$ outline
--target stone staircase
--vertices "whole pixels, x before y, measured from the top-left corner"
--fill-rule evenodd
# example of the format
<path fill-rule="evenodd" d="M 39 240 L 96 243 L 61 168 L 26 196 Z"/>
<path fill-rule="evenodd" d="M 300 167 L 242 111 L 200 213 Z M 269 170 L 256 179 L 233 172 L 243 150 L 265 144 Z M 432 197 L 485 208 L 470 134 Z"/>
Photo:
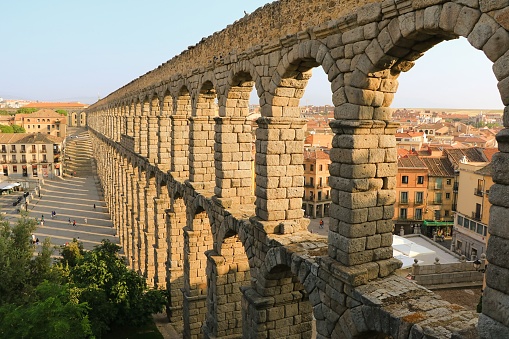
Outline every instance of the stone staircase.
<path fill-rule="evenodd" d="M 65 172 L 64 176 L 73 176 L 84 177 L 93 176 L 96 174 L 91 163 L 93 161 L 92 152 L 92 147 L 88 131 L 83 131 L 81 130 L 76 137 L 69 139 L 69 140 L 66 146 L 66 159 Z"/>

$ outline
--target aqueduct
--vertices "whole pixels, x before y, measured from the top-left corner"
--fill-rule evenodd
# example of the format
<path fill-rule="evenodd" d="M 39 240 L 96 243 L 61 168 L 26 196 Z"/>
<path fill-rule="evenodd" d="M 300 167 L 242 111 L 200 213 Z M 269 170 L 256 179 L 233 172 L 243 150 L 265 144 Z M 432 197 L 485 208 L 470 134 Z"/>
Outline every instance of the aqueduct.
<path fill-rule="evenodd" d="M 490 192 L 491 214 L 483 313 L 478 315 L 439 299 L 431 292 L 393 274 L 401 263 L 392 257 L 392 224 L 396 168 L 395 129 L 389 107 L 397 89 L 398 74 L 408 70 L 426 51 L 444 40 L 464 37 L 492 61 L 503 103 L 509 105 L 509 3 L 501 0 L 391 0 L 377 1 L 284 0 L 264 6 L 95 103 L 87 111 L 87 121 L 93 140 L 100 178 L 114 224 L 131 267 L 147 277 L 151 284 L 170 289 L 168 316 L 173 323 L 182 325 L 184 338 L 311 338 L 314 320 L 318 338 L 431 338 L 454 337 L 509 338 L 509 326 L 509 136 L 508 128 L 497 134 L 500 152 L 493 157 L 495 183 Z M 335 113 L 330 126 L 335 135 L 331 152 L 330 181 L 333 200 L 328 238 L 309 233 L 302 210 L 304 125 L 298 106 L 313 68 L 321 66 L 328 77 Z M 248 115 L 248 99 L 254 85 L 261 107 L 254 139 Z M 505 110 L 504 125 L 509 127 L 509 111 Z M 252 162 L 252 141 L 256 147 L 253 167 Z"/>

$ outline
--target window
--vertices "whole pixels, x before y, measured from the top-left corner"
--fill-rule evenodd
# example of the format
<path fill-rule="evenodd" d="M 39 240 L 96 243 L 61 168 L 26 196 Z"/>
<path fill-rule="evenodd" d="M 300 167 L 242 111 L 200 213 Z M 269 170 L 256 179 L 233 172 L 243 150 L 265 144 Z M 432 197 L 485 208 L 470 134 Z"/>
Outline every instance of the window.
<path fill-rule="evenodd" d="M 421 208 L 417 208 L 416 210 L 415 208 L 415 219 L 418 220 L 422 220 L 422 210 Z"/>
<path fill-rule="evenodd" d="M 323 165 L 319 165 L 319 171 L 323 171 Z"/>
<path fill-rule="evenodd" d="M 442 194 L 441 192 L 437 192 L 436 194 L 435 192 L 435 203 L 439 204 L 442 203 Z"/>
<path fill-rule="evenodd" d="M 452 179 L 447 179 L 446 183 L 447 185 L 451 185 L 452 181 Z"/>
<path fill-rule="evenodd" d="M 477 233 L 482 235 L 483 234 L 483 230 L 484 226 L 480 223 L 477 223 L 477 227 L 476 231 Z"/>
<path fill-rule="evenodd" d="M 312 177 L 310 177 L 310 185 L 313 186 L 314 186 L 314 178 Z"/>
<path fill-rule="evenodd" d="M 15 145 L 11 145 L 11 150 L 12 152 L 16 152 L 16 146 Z"/>
<path fill-rule="evenodd" d="M 417 184 L 424 184 L 424 176 L 418 176 L 417 179 Z"/>
<path fill-rule="evenodd" d="M 401 208 L 400 211 L 400 219 L 407 219 L 407 208 Z"/>
<path fill-rule="evenodd" d="M 37 165 L 33 165 L 32 168 L 33 176 L 36 177 L 38 176 Z"/>
<path fill-rule="evenodd" d="M 422 204 L 423 202 L 423 193 L 425 192 L 416 192 L 415 199 L 415 203 Z"/>
<path fill-rule="evenodd" d="M 442 189 L 442 178 L 436 178 L 435 185 L 435 189 Z"/>
<path fill-rule="evenodd" d="M 305 172 L 306 169 L 306 164 L 303 164 L 303 168 Z"/>
<path fill-rule="evenodd" d="M 404 175 L 406 176 L 402 176 L 401 179 L 401 183 L 406 184 L 408 184 L 408 176 Z"/>
<path fill-rule="evenodd" d="M 445 195 L 445 199 L 448 200 L 450 199 L 450 193 L 446 193 Z"/>
<path fill-rule="evenodd" d="M 444 212 L 444 216 L 447 217 L 451 216 L 450 215 L 450 211 L 449 210 L 445 210 Z"/>
<path fill-rule="evenodd" d="M 400 203 L 405 204 L 409 203 L 408 202 L 408 192 L 401 192 L 400 199 Z"/>
<path fill-rule="evenodd" d="M 313 171 L 314 170 L 314 166 L 312 163 L 310 166 L 310 171 Z"/>
<path fill-rule="evenodd" d="M 51 127 L 50 125 L 47 125 L 47 130 L 50 131 Z"/>
<path fill-rule="evenodd" d="M 22 157 L 22 163 L 26 163 L 26 155 L 23 154 Z"/>
<path fill-rule="evenodd" d="M 5 166 L 4 164 L 3 169 L 3 174 L 4 176 L 8 176 L 8 166 Z"/>
<path fill-rule="evenodd" d="M 458 217 L 457 221 L 458 225 L 463 225 L 463 219 L 464 219 L 463 217 L 458 215 Z"/>
<path fill-rule="evenodd" d="M 40 125 L 36 125 L 38 126 L 36 127 L 40 129 Z"/>
<path fill-rule="evenodd" d="M 435 220 L 440 220 L 441 218 L 440 210 L 435 210 L 434 217 Z"/>

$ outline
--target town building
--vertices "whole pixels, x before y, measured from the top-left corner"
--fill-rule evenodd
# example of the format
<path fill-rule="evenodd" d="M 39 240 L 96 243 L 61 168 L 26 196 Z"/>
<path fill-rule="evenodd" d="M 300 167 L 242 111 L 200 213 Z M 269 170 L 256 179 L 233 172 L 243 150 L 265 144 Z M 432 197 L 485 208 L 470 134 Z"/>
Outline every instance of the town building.
<path fill-rule="evenodd" d="M 14 122 L 15 124 L 23 127 L 27 133 L 41 133 L 59 137 L 65 137 L 67 132 L 67 120 L 65 116 L 49 109 L 42 109 L 33 113 L 27 114 L 16 114 Z"/>
<path fill-rule="evenodd" d="M 394 216 L 395 232 L 400 233 L 402 227 L 405 234 L 413 233 L 413 228 L 422 224 L 425 212 L 427 208 L 428 169 L 426 165 L 418 156 L 413 155 L 409 155 L 398 159 L 398 171 L 396 179 L 396 201 L 394 207 Z"/>
<path fill-rule="evenodd" d="M 488 235 L 488 229 L 489 213 L 491 205 L 488 199 L 489 194 L 489 190 L 493 183 L 491 172 L 493 166 L 488 162 L 469 162 L 465 160 L 460 164 L 458 169 L 459 173 L 458 202 L 454 225 L 453 241 L 450 249 L 464 255 L 470 260 L 476 260 L 480 255 L 486 251 Z"/>
<path fill-rule="evenodd" d="M 2 165 L 2 169 L 3 181 L 10 180 L 30 180 L 35 179 L 60 177 L 63 172 L 61 166 L 61 154 L 63 147 L 64 138 L 41 133 L 0 133 L 0 161 Z"/>
<path fill-rule="evenodd" d="M 331 163 L 329 154 L 320 149 L 316 148 L 316 149 L 304 151 L 304 188 L 303 207 L 305 215 L 315 218 L 322 218 L 328 216 L 331 202 L 331 198 L 329 182 L 329 166 Z"/>
<path fill-rule="evenodd" d="M 454 217 L 454 212 L 456 208 L 456 194 L 454 194 L 455 186 L 455 173 L 451 162 L 445 157 L 422 157 L 421 159 L 425 164 L 428 169 L 427 208 L 424 217 L 422 232 L 429 237 L 435 235 L 447 237 L 451 237 Z"/>
<path fill-rule="evenodd" d="M 64 110 L 68 112 L 67 119 L 67 126 L 86 126 L 86 114 L 84 111 L 89 105 L 78 102 L 32 102 L 29 104 L 22 107 L 25 108 L 34 108 L 41 109 L 60 110 Z"/>

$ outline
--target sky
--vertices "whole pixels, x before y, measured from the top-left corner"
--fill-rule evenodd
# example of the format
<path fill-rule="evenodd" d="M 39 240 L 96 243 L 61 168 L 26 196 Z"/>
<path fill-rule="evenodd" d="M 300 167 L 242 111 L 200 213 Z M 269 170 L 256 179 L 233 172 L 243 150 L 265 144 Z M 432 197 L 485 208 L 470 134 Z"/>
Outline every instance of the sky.
<path fill-rule="evenodd" d="M 263 0 L 174 1 L 162 0 L 94 0 L 80 1 L 58 0 L 32 0 L 6 1 L 2 4 L 0 64 L 0 97 L 7 99 L 20 99 L 44 101 L 78 101 L 91 104 L 170 59 L 201 40 L 244 16 L 244 11 L 249 13 L 268 2 Z M 490 62 L 481 51 L 474 50 L 464 38 L 450 42 L 445 42 L 433 48 L 417 61 L 413 69 L 399 76 L 399 87 L 391 107 L 412 108 L 424 107 L 433 108 L 460 108 L 503 109 Z M 321 68 L 316 68 L 306 90 L 300 105 L 317 105 L 332 104 L 330 86 Z"/>

